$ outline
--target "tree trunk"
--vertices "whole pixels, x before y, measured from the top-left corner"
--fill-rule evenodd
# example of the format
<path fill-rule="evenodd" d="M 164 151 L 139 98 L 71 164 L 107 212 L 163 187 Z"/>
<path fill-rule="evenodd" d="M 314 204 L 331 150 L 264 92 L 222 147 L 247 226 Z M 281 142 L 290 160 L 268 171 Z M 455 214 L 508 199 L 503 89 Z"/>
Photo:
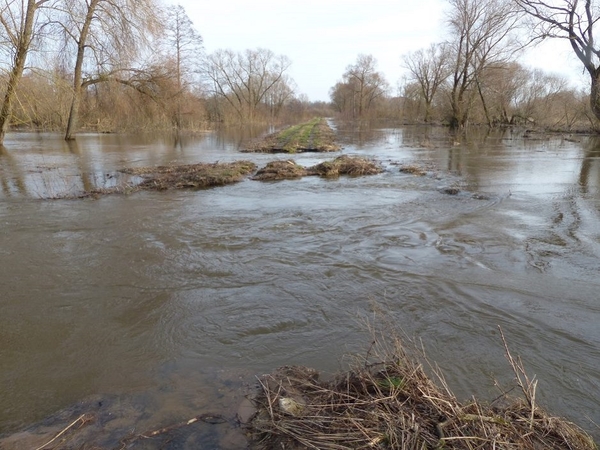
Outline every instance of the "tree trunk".
<path fill-rule="evenodd" d="M 76 131 L 79 114 L 79 110 L 83 88 L 82 81 L 82 70 L 85 53 L 85 49 L 92 20 L 93 20 L 96 8 L 100 0 L 92 0 L 88 7 L 86 17 L 81 29 L 78 42 L 78 49 L 73 78 L 73 94 L 70 112 L 65 135 L 65 140 L 73 140 Z"/>
<path fill-rule="evenodd" d="M 600 120 L 600 68 L 598 68 L 591 75 L 590 105 L 593 113 L 598 120 Z"/>
<path fill-rule="evenodd" d="M 81 93 L 82 91 L 81 84 L 79 81 L 79 85 L 74 85 L 73 95 L 67 125 L 65 136 L 65 140 L 69 141 L 75 139 L 74 133 L 76 132 L 77 128 L 79 112 L 79 108 L 81 100 Z M 73 78 L 77 80 L 77 76 Z M 81 79 L 81 74 L 78 78 Z"/>
<path fill-rule="evenodd" d="M 21 63 L 18 54 L 16 58 L 17 61 L 10 74 L 4 98 L 0 112 L 0 144 L 3 144 L 12 114 L 12 102 L 14 98 L 16 89 L 24 69 L 24 62 L 25 58 L 23 57 Z"/>
<path fill-rule="evenodd" d="M 425 106 L 424 121 L 425 123 L 429 123 L 431 118 L 431 102 L 429 99 L 425 98 Z"/>
<path fill-rule="evenodd" d="M 462 103 L 462 98 L 457 98 L 453 95 L 451 102 L 452 116 L 450 120 L 450 127 L 453 129 L 459 129 L 464 127 L 466 120 L 466 115 L 463 109 Z"/>
<path fill-rule="evenodd" d="M 480 79 L 476 79 L 476 83 L 477 85 L 478 91 L 482 104 L 487 122 L 489 127 L 492 127 L 492 123 L 487 106 L 481 87 L 479 80 Z"/>
<path fill-rule="evenodd" d="M 18 84 L 22 76 L 24 69 L 27 55 L 32 38 L 35 12 L 42 2 L 36 4 L 35 0 L 28 0 L 24 23 L 22 29 L 15 31 L 19 37 L 11 71 L 9 77 L 2 105 L 0 109 L 0 145 L 4 142 L 12 114 L 12 105 Z"/>

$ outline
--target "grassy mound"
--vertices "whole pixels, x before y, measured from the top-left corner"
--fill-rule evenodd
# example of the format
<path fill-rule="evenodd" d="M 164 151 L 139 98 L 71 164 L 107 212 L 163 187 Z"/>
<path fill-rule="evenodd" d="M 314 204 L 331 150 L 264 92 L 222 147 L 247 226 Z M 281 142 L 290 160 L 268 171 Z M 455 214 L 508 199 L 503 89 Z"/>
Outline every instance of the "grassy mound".
<path fill-rule="evenodd" d="M 332 160 L 323 162 L 314 166 L 306 168 L 291 160 L 269 162 L 264 168 L 260 169 L 252 179 L 260 181 L 273 181 L 289 179 L 297 179 L 306 176 L 337 177 L 341 175 L 358 176 L 380 174 L 383 170 L 380 165 L 373 161 L 365 158 L 344 155 Z"/>
<path fill-rule="evenodd" d="M 307 122 L 289 127 L 279 132 L 271 134 L 260 140 L 254 142 L 242 151 L 247 152 L 276 153 L 326 152 L 338 151 L 341 148 L 335 144 L 335 136 L 333 131 L 324 119 L 318 117 Z"/>
<path fill-rule="evenodd" d="M 107 188 L 98 188 L 75 195 L 69 194 L 55 197 L 56 199 L 77 198 L 98 198 L 105 195 L 116 194 L 129 194 L 145 190 L 155 190 L 160 191 L 172 189 L 201 189 L 231 184 L 241 181 L 256 171 L 256 164 L 250 161 L 244 160 L 227 163 L 203 163 L 187 165 L 128 168 L 119 170 L 120 172 L 141 178 L 139 183 L 130 182 Z M 379 173 L 383 170 L 378 164 L 365 158 L 348 156 L 343 155 L 331 161 L 327 161 L 312 167 L 306 168 L 291 160 L 269 162 L 266 166 L 257 171 L 251 179 L 261 181 L 272 181 L 288 179 L 295 179 L 310 175 L 314 175 L 326 177 L 336 177 L 343 174 L 353 176 L 370 175 Z"/>
<path fill-rule="evenodd" d="M 437 385 L 427 376 L 421 364 L 407 354 L 399 342 L 395 342 L 392 351 L 386 350 L 385 358 L 377 364 L 367 361 L 357 362 L 355 368 L 331 381 L 320 382 L 315 371 L 300 367 L 284 367 L 260 378 L 259 395 L 254 399 L 258 412 L 248 425 L 253 449 L 316 449 L 331 450 L 368 448 L 413 450 L 436 449 L 490 449 L 503 450 L 573 449 L 585 450 L 598 449 L 591 437 L 576 426 L 562 419 L 550 416 L 535 404 L 535 383 L 528 379 L 520 364 L 514 361 L 507 348 L 507 354 L 524 398 L 509 399 L 504 395 L 490 406 L 474 400 L 466 403 L 459 402 L 440 377 Z"/>
<path fill-rule="evenodd" d="M 400 172 L 405 173 L 412 174 L 418 176 L 424 176 L 427 174 L 427 170 L 423 167 L 418 165 L 402 165 L 399 169 Z"/>
<path fill-rule="evenodd" d="M 309 175 L 317 175 L 325 177 L 336 177 L 341 175 L 358 176 L 380 174 L 383 170 L 380 165 L 366 158 L 343 155 L 336 158 L 332 161 L 326 161 L 307 169 Z"/>
<path fill-rule="evenodd" d="M 256 165 L 252 162 L 248 161 L 238 161 L 229 163 L 204 163 L 187 165 L 171 166 L 147 167 L 122 170 L 125 173 L 141 176 L 145 179 L 138 185 L 139 189 L 146 190 L 189 189 L 196 189 L 217 186 L 221 186 L 241 181 L 256 169 Z"/>
<path fill-rule="evenodd" d="M 306 169 L 302 166 L 291 160 L 286 160 L 284 161 L 273 161 L 268 163 L 265 167 L 260 169 L 252 179 L 260 181 L 271 181 L 287 179 L 296 179 L 305 176 L 307 173 Z"/>
<path fill-rule="evenodd" d="M 130 183 L 107 188 L 94 189 L 75 196 L 69 195 L 56 198 L 97 198 L 105 195 L 116 194 L 129 194 L 144 190 L 195 189 L 200 189 L 231 184 L 241 181 L 256 169 L 256 165 L 249 161 L 238 161 L 229 163 L 203 163 L 187 165 L 129 168 L 121 169 L 120 172 L 142 178 L 141 182 L 136 184 Z"/>

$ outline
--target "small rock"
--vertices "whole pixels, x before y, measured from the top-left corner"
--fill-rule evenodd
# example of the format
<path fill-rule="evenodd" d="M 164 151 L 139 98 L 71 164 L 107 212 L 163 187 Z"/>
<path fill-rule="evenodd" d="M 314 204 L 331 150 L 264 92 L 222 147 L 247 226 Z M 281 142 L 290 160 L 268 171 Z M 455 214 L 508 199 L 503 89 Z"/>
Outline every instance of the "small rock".
<path fill-rule="evenodd" d="M 245 398 L 241 403 L 238 408 L 237 415 L 239 420 L 241 424 L 245 424 L 249 423 L 254 416 L 258 412 L 254 405 L 249 399 Z"/>

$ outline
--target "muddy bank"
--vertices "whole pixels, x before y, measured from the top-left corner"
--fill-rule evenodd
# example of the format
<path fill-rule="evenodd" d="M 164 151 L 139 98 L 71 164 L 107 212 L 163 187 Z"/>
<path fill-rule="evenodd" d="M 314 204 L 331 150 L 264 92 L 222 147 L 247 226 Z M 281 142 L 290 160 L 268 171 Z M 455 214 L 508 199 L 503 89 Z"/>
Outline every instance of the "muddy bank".
<path fill-rule="evenodd" d="M 153 450 L 175 448 L 188 449 L 203 448 L 268 450 L 278 448 L 293 450 L 318 449 L 330 450 L 368 448 L 386 450 L 459 449 L 530 450 L 547 449 L 598 450 L 594 440 L 575 424 L 551 415 L 536 403 L 537 380 L 528 376 L 520 359 L 512 355 L 502 334 L 508 370 L 514 373 L 514 385 L 498 387 L 498 396 L 489 403 L 473 398 L 460 402 L 446 384 L 442 373 L 425 356 L 422 348 L 412 343 L 407 347 L 389 332 L 377 337 L 362 355 L 352 356 L 349 370 L 323 380 L 315 369 L 299 366 L 285 366 L 252 380 L 237 383 L 236 394 L 230 397 L 231 407 L 201 411 L 190 417 L 175 417 L 170 421 L 157 421 L 152 416 L 151 407 L 135 396 L 125 397 L 116 396 L 92 398 L 66 409 L 23 431 L 0 438 L 0 448 L 10 450 L 146 449 Z"/>
<path fill-rule="evenodd" d="M 215 448 L 226 450 L 238 450 L 247 447 L 248 443 L 245 432 L 240 423 L 238 416 L 244 417 L 244 409 L 239 407 L 247 391 L 238 380 L 237 385 L 226 383 L 221 386 L 220 391 L 235 391 L 227 393 L 230 405 L 216 405 L 200 408 L 188 416 L 180 412 L 178 407 L 170 413 L 164 411 L 164 407 L 152 401 L 143 393 L 127 395 L 105 395 L 88 398 L 62 410 L 27 428 L 9 435 L 0 435 L 0 450 L 111 450 L 142 449 L 149 450 Z"/>
<path fill-rule="evenodd" d="M 335 142 L 335 134 L 324 118 L 315 118 L 308 122 L 292 126 L 285 129 L 249 143 L 243 152 L 267 153 L 292 153 L 315 152 L 333 152 L 341 149 Z"/>

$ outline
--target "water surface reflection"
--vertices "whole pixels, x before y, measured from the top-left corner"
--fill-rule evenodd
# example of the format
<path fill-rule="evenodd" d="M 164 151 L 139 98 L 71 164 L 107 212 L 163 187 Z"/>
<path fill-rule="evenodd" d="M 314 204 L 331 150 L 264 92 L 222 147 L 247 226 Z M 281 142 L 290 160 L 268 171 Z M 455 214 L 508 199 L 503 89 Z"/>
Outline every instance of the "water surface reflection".
<path fill-rule="evenodd" d="M 591 138 L 578 143 L 563 139 L 529 140 L 510 132 L 458 139 L 441 128 L 381 128 L 360 132 L 338 126 L 345 153 L 378 158 L 388 170 L 374 177 L 327 180 L 312 178 L 267 184 L 248 180 L 232 186 L 201 191 L 149 192 L 91 200 L 38 200 L 56 193 L 115 183 L 120 167 L 254 159 L 259 166 L 280 156 L 239 154 L 241 137 L 214 132 L 203 136 L 172 138 L 84 135 L 70 146 L 53 134 L 12 134 L 0 156 L 0 268 L 0 343 L 0 434 L 11 432 L 91 395 L 145 398 L 147 415 L 134 421 L 140 429 L 185 419 L 207 408 L 233 416 L 232 395 L 243 380 L 285 364 L 305 364 L 328 372 L 337 370 L 345 353 L 364 350 L 369 338 L 359 318 L 370 315 L 375 300 L 406 333 L 422 338 L 432 359 L 444 369 L 450 384 L 460 396 L 496 397 L 492 376 L 510 385 L 511 378 L 496 328 L 501 325 L 513 349 L 540 380 L 540 401 L 555 413 L 568 416 L 600 436 L 589 420 L 600 423 L 599 281 L 600 257 L 598 144 Z M 437 168 L 423 178 L 401 173 L 395 163 L 426 162 Z M 331 156 L 300 154 L 293 157 L 306 166 Z M 461 192 L 454 196 L 443 194 L 444 186 L 461 186 Z"/>

